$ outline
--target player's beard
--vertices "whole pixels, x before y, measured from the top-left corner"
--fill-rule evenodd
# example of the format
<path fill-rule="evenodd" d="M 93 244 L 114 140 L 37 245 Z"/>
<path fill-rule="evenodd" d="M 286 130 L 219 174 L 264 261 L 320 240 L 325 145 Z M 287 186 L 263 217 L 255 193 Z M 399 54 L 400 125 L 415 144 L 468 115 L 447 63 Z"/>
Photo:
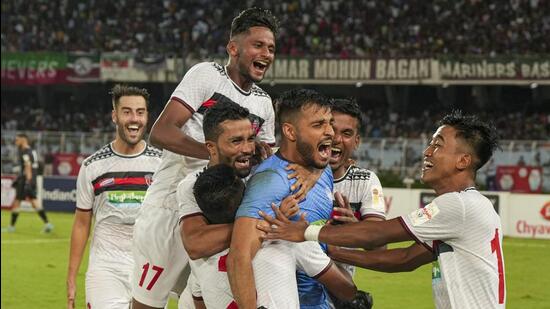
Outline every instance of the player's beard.
<path fill-rule="evenodd" d="M 239 169 L 235 166 L 235 162 L 240 159 L 241 159 L 246 156 L 239 156 L 233 159 L 233 160 L 229 157 L 223 155 L 223 151 L 219 148 L 217 148 L 217 153 L 220 154 L 219 157 L 219 164 L 225 164 L 233 168 L 238 177 L 243 178 L 247 177 L 250 173 L 251 171 L 250 164 L 248 168 L 244 169 Z M 253 158 L 249 158 L 250 161 Z"/>
<path fill-rule="evenodd" d="M 298 152 L 301 156 L 307 168 L 309 166 L 319 169 L 324 169 L 328 163 L 328 160 L 326 164 L 321 163 L 317 163 L 314 158 L 315 154 L 316 148 L 311 145 L 307 143 L 303 142 L 301 137 L 298 133 L 296 143 L 296 147 Z"/>
<path fill-rule="evenodd" d="M 256 83 L 260 83 L 263 78 L 263 76 L 259 79 L 255 79 L 250 73 L 250 66 L 253 66 L 252 61 L 248 66 L 245 61 L 241 61 L 241 52 L 239 49 L 239 55 L 238 53 L 237 59 L 239 74 L 249 81 Z"/>
<path fill-rule="evenodd" d="M 122 141 L 130 146 L 134 146 L 141 142 L 143 138 L 145 131 L 142 127 L 140 130 L 141 130 L 138 135 L 136 139 L 134 140 L 128 136 L 126 131 L 125 130 L 125 126 L 121 124 L 117 124 L 116 128 L 117 132 L 117 135 Z"/>

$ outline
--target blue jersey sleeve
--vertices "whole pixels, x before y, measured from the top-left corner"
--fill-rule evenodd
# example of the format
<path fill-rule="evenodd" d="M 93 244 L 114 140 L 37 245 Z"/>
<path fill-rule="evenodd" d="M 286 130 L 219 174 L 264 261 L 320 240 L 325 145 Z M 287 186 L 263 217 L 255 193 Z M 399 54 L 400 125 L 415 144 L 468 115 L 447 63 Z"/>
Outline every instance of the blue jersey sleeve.
<path fill-rule="evenodd" d="M 284 198 L 290 194 L 290 181 L 275 171 L 271 170 L 265 170 L 252 176 L 247 185 L 243 200 L 236 214 L 236 218 L 243 217 L 248 217 L 261 219 L 258 213 L 260 210 L 268 214 L 273 215 L 273 212 L 271 208 L 271 203 L 279 204 Z"/>

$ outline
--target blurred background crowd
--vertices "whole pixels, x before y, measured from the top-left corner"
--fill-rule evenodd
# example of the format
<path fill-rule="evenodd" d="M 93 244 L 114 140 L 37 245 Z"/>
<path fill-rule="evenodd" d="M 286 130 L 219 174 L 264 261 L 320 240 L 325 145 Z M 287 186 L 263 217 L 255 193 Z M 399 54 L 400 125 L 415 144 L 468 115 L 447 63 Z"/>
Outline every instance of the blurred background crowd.
<path fill-rule="evenodd" d="M 111 1 L 107 0 L 78 1 L 72 0 L 31 0 L 27 1 L 5 0 L 2 4 L 2 32 L 1 45 L 2 51 L 129 51 L 137 53 L 158 53 L 178 55 L 195 54 L 199 59 L 214 54 L 224 54 L 232 18 L 246 7 L 255 6 L 270 8 L 280 20 L 281 26 L 277 49 L 279 55 L 338 57 L 342 58 L 370 56 L 426 56 L 447 54 L 456 55 L 472 54 L 479 55 L 541 54 L 550 52 L 550 2 L 543 0 L 512 0 L 508 1 L 490 0 L 436 0 L 432 1 L 412 0 L 310 0 L 256 1 L 164 0 L 160 1 L 132 0 Z"/>

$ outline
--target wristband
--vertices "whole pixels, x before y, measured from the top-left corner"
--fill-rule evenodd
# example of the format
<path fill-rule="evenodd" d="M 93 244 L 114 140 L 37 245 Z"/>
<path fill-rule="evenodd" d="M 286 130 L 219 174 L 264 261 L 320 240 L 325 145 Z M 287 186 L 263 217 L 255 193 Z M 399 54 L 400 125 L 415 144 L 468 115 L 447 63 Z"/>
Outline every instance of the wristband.
<path fill-rule="evenodd" d="M 309 225 L 306 229 L 304 233 L 304 237 L 306 241 L 318 241 L 320 231 L 322 227 L 323 226 L 313 225 Z"/>

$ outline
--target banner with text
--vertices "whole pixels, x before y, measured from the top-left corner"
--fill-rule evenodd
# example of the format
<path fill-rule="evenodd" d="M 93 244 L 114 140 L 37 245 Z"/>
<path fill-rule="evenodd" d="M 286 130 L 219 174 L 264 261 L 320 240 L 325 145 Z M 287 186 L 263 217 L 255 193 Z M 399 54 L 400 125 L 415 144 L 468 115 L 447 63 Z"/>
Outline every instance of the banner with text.
<path fill-rule="evenodd" d="M 55 211 L 74 212 L 76 205 L 76 177 L 46 176 L 44 176 L 42 191 L 42 201 L 44 208 L 48 211 Z"/>
<path fill-rule="evenodd" d="M 30 52 L 26 53 L 1 53 L 1 83 L 4 85 L 15 85 L 56 84 L 66 82 L 67 72 L 67 54 L 48 52 Z"/>
<path fill-rule="evenodd" d="M 550 195 L 530 194 L 511 194 L 508 212 L 508 236 L 527 238 L 550 239 Z"/>
<path fill-rule="evenodd" d="M 532 80 L 534 81 L 550 79 L 550 56 L 545 58 L 519 57 L 497 57 L 493 58 L 475 57 L 453 58 L 443 58 L 439 59 L 439 78 L 442 80 Z"/>
<path fill-rule="evenodd" d="M 263 83 L 302 84 L 355 85 L 359 87 L 364 84 L 443 85 L 466 84 L 509 84 L 526 85 L 535 84 L 550 85 L 550 54 L 536 57 L 519 56 L 485 57 L 476 56 L 423 58 L 361 58 L 347 59 L 277 56 L 265 76 Z M 184 73 L 196 63 L 202 61 L 213 61 L 223 64 L 227 63 L 227 56 L 222 55 L 204 59 L 167 57 L 162 54 L 141 54 L 117 52 L 105 52 L 100 55 L 88 53 L 64 53 L 43 52 L 39 53 L 2 53 L 2 84 L 44 84 L 107 81 L 126 82 L 179 82 Z"/>

